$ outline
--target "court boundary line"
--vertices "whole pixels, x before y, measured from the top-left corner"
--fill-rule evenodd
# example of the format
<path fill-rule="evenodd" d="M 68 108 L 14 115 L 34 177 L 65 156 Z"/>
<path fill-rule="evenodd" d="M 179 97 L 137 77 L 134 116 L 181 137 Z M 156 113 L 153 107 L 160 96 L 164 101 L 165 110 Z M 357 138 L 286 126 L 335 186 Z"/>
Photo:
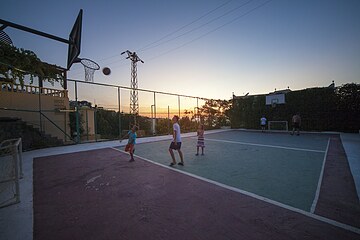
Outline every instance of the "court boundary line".
<path fill-rule="evenodd" d="M 331 219 L 317 215 L 313 213 L 287 205 L 265 197 L 243 190 L 212 180 L 199 176 L 177 169 L 173 167 L 167 166 L 149 159 L 134 154 L 134 156 L 138 158 L 151 163 L 167 169 L 183 174 L 205 182 L 239 193 L 259 200 L 268 203 L 285 209 L 290 211 L 298 213 L 311 218 L 333 226 L 341 228 L 345 230 L 350 231 L 357 234 L 360 234 L 360 229 Z M 111 149 L 115 150 L 122 153 L 129 154 L 122 150 L 112 147 Z"/>
<path fill-rule="evenodd" d="M 317 189 L 315 195 L 315 197 L 312 204 L 310 212 L 313 213 L 315 212 L 318 201 L 320 194 L 321 186 L 322 184 L 324 171 L 327 157 L 330 144 L 331 138 L 329 138 L 328 141 L 327 147 L 325 153 L 325 155 L 323 161 L 322 167 L 319 178 Z"/>
<path fill-rule="evenodd" d="M 340 135 L 341 133 L 342 132 L 330 131 L 318 131 L 320 132 L 312 131 L 300 131 L 301 134 L 317 134 L 324 135 L 322 134 L 335 135 Z M 263 130 L 259 129 L 253 129 L 237 128 L 235 128 L 230 130 L 234 130 L 237 131 L 252 132 L 260 132 Z M 273 133 L 281 133 L 288 134 L 292 131 L 280 130 L 266 130 L 266 132 Z"/>
<path fill-rule="evenodd" d="M 243 142 L 234 141 L 217 139 L 211 139 L 207 138 L 204 140 L 209 141 L 213 141 L 227 143 L 237 144 L 255 146 L 266 147 L 283 149 L 288 150 L 302 151 L 311 152 L 321 153 L 325 153 L 327 151 L 319 150 L 310 149 L 298 148 L 288 147 L 273 145 L 260 144 Z M 195 140 L 195 137 L 191 137 L 194 138 Z"/>

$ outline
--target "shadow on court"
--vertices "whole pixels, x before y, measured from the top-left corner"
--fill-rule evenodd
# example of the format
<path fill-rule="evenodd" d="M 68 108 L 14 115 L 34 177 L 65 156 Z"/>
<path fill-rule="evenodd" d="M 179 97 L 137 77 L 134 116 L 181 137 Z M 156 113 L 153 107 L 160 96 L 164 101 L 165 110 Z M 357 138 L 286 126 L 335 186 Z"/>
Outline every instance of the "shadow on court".
<path fill-rule="evenodd" d="M 127 155 L 114 149 L 106 149 L 96 150 L 38 158 L 34 159 L 34 239 L 174 239 L 296 239 L 360 239 L 360 235 L 320 220 L 232 191 L 137 158 L 135 162 L 129 163 Z"/>

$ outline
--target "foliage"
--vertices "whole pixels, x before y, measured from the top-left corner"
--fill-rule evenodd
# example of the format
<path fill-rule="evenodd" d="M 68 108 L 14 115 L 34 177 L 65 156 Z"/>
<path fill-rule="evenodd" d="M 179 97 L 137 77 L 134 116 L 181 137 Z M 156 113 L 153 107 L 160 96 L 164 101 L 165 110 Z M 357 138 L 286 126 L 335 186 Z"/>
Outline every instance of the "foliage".
<path fill-rule="evenodd" d="M 336 90 L 336 94 L 338 98 L 338 109 L 340 110 L 344 110 L 356 112 L 360 112 L 360 84 L 350 83 L 351 84 L 346 84 Z"/>
<path fill-rule="evenodd" d="M 360 84 L 350 83 L 352 84 L 346 84 L 336 90 L 337 103 L 336 106 L 338 122 L 339 128 L 343 129 L 347 129 L 356 131 L 360 130 Z"/>
<path fill-rule="evenodd" d="M 75 137 L 77 132 L 76 125 L 76 112 L 69 112 L 69 125 L 72 138 L 73 137 Z M 81 114 L 79 114 L 79 127 L 80 137 L 85 131 L 83 127 L 84 123 L 84 122 L 83 118 Z"/>
<path fill-rule="evenodd" d="M 62 70 L 59 69 L 56 65 L 52 65 L 42 62 L 36 55 L 33 51 L 28 50 L 20 49 L 5 43 L 0 42 L 0 76 L 2 75 L 4 80 L 11 82 L 19 81 L 22 86 L 24 83 L 24 77 L 28 75 L 32 84 L 34 77 L 40 77 L 44 80 L 46 80 L 52 84 L 61 80 L 63 80 Z"/>
<path fill-rule="evenodd" d="M 203 106 L 198 109 L 199 115 L 197 115 L 192 111 L 184 110 L 184 114 L 179 121 L 180 126 L 183 133 L 196 131 L 200 122 L 205 125 L 205 129 L 210 129 L 217 128 L 224 125 L 229 125 L 230 101 L 220 100 L 208 100 Z M 121 128 L 119 128 L 119 113 L 115 111 L 100 108 L 96 108 L 95 115 L 96 133 L 101 135 L 102 138 L 111 139 L 118 139 L 120 129 L 123 135 L 131 128 L 130 123 L 133 122 L 133 115 L 121 113 Z M 159 118 L 156 121 L 156 131 L 157 135 L 163 135 L 172 134 L 172 124 L 170 119 L 164 118 L 165 119 Z M 142 116 L 137 116 L 137 123 L 139 126 L 140 130 L 144 130 L 146 135 L 152 135 L 151 127 L 152 119 Z M 70 113 L 70 124 L 71 132 L 76 132 L 76 117 L 75 113 Z M 80 134 L 82 134 L 86 131 L 83 128 L 83 118 L 80 113 Z M 84 101 L 78 103 L 83 106 L 91 107 L 91 103 Z M 74 107 L 74 103 L 70 103 Z"/>
<path fill-rule="evenodd" d="M 159 135 L 164 135 L 171 134 L 172 132 L 172 124 L 170 119 L 164 118 L 160 118 L 162 119 L 157 119 L 156 126 L 156 133 Z"/>
<path fill-rule="evenodd" d="M 97 134 L 100 134 L 103 138 L 114 139 L 119 137 L 119 132 L 121 129 L 121 135 L 124 135 L 124 132 L 127 132 L 131 128 L 130 124 L 133 120 L 133 115 L 121 113 L 120 115 L 121 119 L 119 119 L 119 112 L 116 112 L 112 110 L 100 109 L 96 109 L 96 123 Z M 146 117 L 137 116 L 137 122 L 140 130 L 144 130 L 147 135 L 151 134 L 150 133 L 151 125 L 150 119 Z M 119 120 L 121 121 L 121 126 L 119 129 Z"/>
<path fill-rule="evenodd" d="M 300 113 L 302 120 L 302 130 L 329 131 L 334 131 L 357 132 L 360 128 L 360 84 L 351 83 L 353 84 L 346 84 L 337 88 L 313 88 L 290 92 L 286 94 L 286 104 L 280 104 L 273 107 L 269 105 L 265 105 L 265 95 L 249 96 L 233 100 L 233 105 L 230 111 L 231 124 L 232 128 L 242 128 L 259 129 L 261 115 L 264 115 L 268 120 L 273 121 L 278 120 L 291 122 L 291 118 L 296 113 Z"/>
<path fill-rule="evenodd" d="M 229 126 L 230 124 L 230 113 L 231 101 L 223 100 L 207 100 L 205 103 L 199 110 L 201 122 L 206 128 L 207 129 L 218 128 L 222 126 Z"/>
<path fill-rule="evenodd" d="M 96 132 L 101 135 L 102 138 L 112 138 L 112 136 L 119 136 L 119 129 L 118 125 L 119 121 L 118 119 L 118 115 L 115 111 L 111 111 L 102 109 L 100 109 L 95 112 L 96 116 L 96 124 L 97 124 L 96 128 Z"/>

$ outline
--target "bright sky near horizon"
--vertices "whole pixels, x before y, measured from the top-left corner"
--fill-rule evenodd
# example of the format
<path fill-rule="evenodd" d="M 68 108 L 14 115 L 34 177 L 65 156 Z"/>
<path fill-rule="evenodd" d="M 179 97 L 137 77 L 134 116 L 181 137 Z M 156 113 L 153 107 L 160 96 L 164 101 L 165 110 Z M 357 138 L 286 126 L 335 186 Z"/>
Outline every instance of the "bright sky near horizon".
<path fill-rule="evenodd" d="M 201 0 L 120 0 L 105 1 L 65 0 L 61 1 L 47 0 L 4 0 L 0 9 L 0 18 L 15 23 L 67 39 L 80 8 L 84 10 L 83 17 L 82 42 L 80 57 L 89 58 L 99 63 L 101 67 L 110 67 L 113 73 L 109 76 L 105 76 L 99 71 L 95 73 L 95 82 L 130 86 L 130 62 L 120 53 L 126 50 L 136 51 L 145 64 L 138 63 L 138 74 L 139 88 L 219 99 L 230 99 L 233 91 L 236 95 L 269 93 L 275 89 L 284 89 L 288 87 L 293 90 L 320 86 L 328 86 L 334 80 L 337 85 L 353 82 L 360 83 L 360 1 L 356 0 Z M 12 39 L 15 46 L 34 51 L 41 60 L 65 67 L 67 59 L 67 48 L 66 44 L 7 27 L 5 31 Z M 84 79 L 84 72 L 82 66 L 75 63 L 67 76 L 73 79 Z"/>

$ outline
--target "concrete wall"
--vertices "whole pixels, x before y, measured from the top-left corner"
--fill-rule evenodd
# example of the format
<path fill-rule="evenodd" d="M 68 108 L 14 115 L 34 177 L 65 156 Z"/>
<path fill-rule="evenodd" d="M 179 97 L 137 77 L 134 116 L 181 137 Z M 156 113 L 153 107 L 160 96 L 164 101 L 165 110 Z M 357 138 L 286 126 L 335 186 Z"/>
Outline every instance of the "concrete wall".
<path fill-rule="evenodd" d="M 23 91 L 12 92 L 2 88 L 0 90 L 0 117 L 16 117 L 21 119 L 31 125 L 42 130 L 46 133 L 65 141 L 69 140 L 62 131 L 57 128 L 51 121 L 53 122 L 60 128 L 70 136 L 71 136 L 70 132 L 68 112 L 56 112 L 53 110 L 62 109 L 69 109 L 69 100 L 66 94 L 62 94 L 61 96 L 56 96 L 34 93 Z M 39 111 L 40 110 L 47 117 L 40 116 Z M 7 108 L 8 110 L 1 109 L 2 108 Z M 51 120 L 50 122 L 46 117 Z"/>

